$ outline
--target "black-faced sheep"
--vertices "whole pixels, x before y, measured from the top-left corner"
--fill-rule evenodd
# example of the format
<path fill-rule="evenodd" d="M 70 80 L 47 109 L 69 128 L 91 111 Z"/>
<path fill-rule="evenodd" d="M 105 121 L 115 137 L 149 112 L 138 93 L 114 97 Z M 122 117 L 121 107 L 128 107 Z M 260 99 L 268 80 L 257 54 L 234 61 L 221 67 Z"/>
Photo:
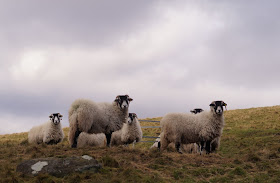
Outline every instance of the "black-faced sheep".
<path fill-rule="evenodd" d="M 201 154 L 201 148 L 200 143 L 192 143 L 190 144 L 183 144 L 181 149 L 182 149 L 183 152 L 190 153 L 196 153 L 200 152 Z M 160 148 L 160 135 L 159 135 L 155 142 L 150 148 Z M 204 111 L 204 110 L 200 108 L 196 108 L 192 110 L 190 110 L 191 113 L 196 114 L 197 114 Z M 173 143 L 171 143 L 167 146 L 169 147 L 173 147 L 176 145 Z"/>
<path fill-rule="evenodd" d="M 124 124 L 121 130 L 117 131 L 112 134 L 111 144 L 112 146 L 121 145 L 127 145 L 133 143 L 133 147 L 135 143 L 140 141 L 142 138 L 142 132 L 141 127 L 136 114 L 134 113 L 129 113 L 128 123 Z"/>
<path fill-rule="evenodd" d="M 161 134 L 161 150 L 165 150 L 169 144 L 173 142 L 178 152 L 182 153 L 180 148 L 181 144 L 184 144 L 206 142 L 206 153 L 210 153 L 210 143 L 216 138 L 221 136 L 224 124 L 223 107 L 228 105 L 222 101 L 213 101 L 210 105 L 210 111 L 205 111 L 195 115 L 191 114 L 183 113 L 170 113 L 164 116 L 161 121 L 161 125 L 162 129 Z"/>
<path fill-rule="evenodd" d="M 126 123 L 128 118 L 128 112 L 129 104 L 133 99 L 126 95 L 118 95 L 115 100 L 111 103 L 96 103 L 90 100 L 83 99 L 79 99 L 73 102 L 69 110 L 69 122 L 70 126 L 69 137 L 68 139 L 71 147 L 75 148 L 77 145 L 77 138 L 81 132 L 92 133 L 102 133 L 106 134 L 107 146 L 110 146 L 111 136 L 113 132 L 121 129 L 124 123 Z"/>
<path fill-rule="evenodd" d="M 61 121 L 63 116 L 59 113 L 54 113 L 49 116 L 50 120 L 43 124 L 39 126 L 36 126 L 31 129 L 28 134 L 28 142 L 31 143 L 39 144 L 41 143 L 52 144 L 56 144 L 62 141 L 64 137 L 64 134 L 62 130 L 60 121 L 60 119 Z"/>

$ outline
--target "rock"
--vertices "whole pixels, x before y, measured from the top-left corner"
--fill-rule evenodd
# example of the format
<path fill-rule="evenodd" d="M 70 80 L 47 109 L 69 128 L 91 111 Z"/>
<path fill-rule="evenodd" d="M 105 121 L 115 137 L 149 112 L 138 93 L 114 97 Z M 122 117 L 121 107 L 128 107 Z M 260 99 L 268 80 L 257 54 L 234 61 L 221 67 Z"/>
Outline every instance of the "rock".
<path fill-rule="evenodd" d="M 40 173 L 48 174 L 59 177 L 64 177 L 62 176 L 68 175 L 75 172 L 86 172 L 84 171 L 96 172 L 101 168 L 101 164 L 99 164 L 96 160 L 91 157 L 87 155 L 83 155 L 85 156 L 78 156 L 63 158 L 43 158 L 27 160 L 23 162 L 18 165 L 16 171 L 28 175 L 36 175 Z"/>

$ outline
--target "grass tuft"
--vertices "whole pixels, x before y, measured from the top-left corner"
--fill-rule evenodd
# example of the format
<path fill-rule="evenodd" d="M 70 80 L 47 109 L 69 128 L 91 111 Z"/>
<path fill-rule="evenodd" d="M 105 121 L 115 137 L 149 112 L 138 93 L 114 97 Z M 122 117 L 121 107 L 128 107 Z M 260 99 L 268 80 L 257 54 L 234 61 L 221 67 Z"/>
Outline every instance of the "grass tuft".
<path fill-rule="evenodd" d="M 111 157 L 107 155 L 106 156 L 102 158 L 102 162 L 103 166 L 111 167 L 112 168 L 119 168 L 119 164 L 118 161 Z"/>

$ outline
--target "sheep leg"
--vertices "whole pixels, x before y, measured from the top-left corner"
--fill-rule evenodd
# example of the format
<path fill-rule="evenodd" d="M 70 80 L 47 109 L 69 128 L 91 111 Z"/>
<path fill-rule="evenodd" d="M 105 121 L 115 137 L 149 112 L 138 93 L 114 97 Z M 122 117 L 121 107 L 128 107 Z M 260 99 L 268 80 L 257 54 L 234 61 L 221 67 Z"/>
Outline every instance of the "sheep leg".
<path fill-rule="evenodd" d="M 197 153 L 200 153 L 201 156 L 201 144 L 200 143 L 196 143 L 198 147 Z"/>
<path fill-rule="evenodd" d="M 205 145 L 206 154 L 209 154 L 210 153 L 211 145 L 210 146 L 211 142 L 212 141 L 206 141 L 206 147 Z"/>
<path fill-rule="evenodd" d="M 168 146 L 169 144 L 170 143 L 166 141 L 168 140 L 163 139 L 159 142 L 158 146 L 160 150 L 161 148 L 161 151 L 164 151 Z"/>
<path fill-rule="evenodd" d="M 74 137 L 74 139 L 73 143 L 71 147 L 74 148 L 78 147 L 77 146 L 77 140 L 81 132 L 82 131 L 76 130 Z"/>
<path fill-rule="evenodd" d="M 158 145 L 158 150 L 160 150 L 161 146 L 161 142 L 159 140 Z"/>
<path fill-rule="evenodd" d="M 200 144 L 200 155 L 201 155 L 204 148 L 205 142 L 206 141 L 201 141 Z"/>
<path fill-rule="evenodd" d="M 112 133 L 108 133 L 110 134 L 105 134 L 106 136 L 107 143 L 107 147 L 110 147 L 110 145 Z"/>
<path fill-rule="evenodd" d="M 175 146 L 178 153 L 179 152 L 181 155 L 182 153 L 180 146 L 181 146 L 180 142 L 176 142 Z"/>

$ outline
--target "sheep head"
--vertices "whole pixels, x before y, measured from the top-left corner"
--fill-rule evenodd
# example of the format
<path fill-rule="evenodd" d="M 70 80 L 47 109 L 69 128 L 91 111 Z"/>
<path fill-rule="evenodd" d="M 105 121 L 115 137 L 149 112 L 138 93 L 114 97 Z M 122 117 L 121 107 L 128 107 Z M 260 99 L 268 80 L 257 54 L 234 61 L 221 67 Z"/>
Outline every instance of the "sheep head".
<path fill-rule="evenodd" d="M 52 124 L 58 125 L 62 119 L 63 115 L 62 115 L 59 113 L 53 113 L 49 116 L 50 120 L 54 123 Z"/>
<path fill-rule="evenodd" d="M 209 105 L 211 110 L 212 111 L 216 113 L 216 114 L 221 115 L 223 114 L 223 105 L 226 109 L 227 104 L 223 101 L 214 101 Z"/>
<path fill-rule="evenodd" d="M 127 95 L 119 95 L 117 96 L 116 97 L 115 101 L 121 109 L 127 109 L 129 107 L 129 103 L 134 100 Z"/>
<path fill-rule="evenodd" d="M 133 120 L 138 117 L 137 116 L 135 113 L 129 113 L 128 124 L 132 124 Z"/>

